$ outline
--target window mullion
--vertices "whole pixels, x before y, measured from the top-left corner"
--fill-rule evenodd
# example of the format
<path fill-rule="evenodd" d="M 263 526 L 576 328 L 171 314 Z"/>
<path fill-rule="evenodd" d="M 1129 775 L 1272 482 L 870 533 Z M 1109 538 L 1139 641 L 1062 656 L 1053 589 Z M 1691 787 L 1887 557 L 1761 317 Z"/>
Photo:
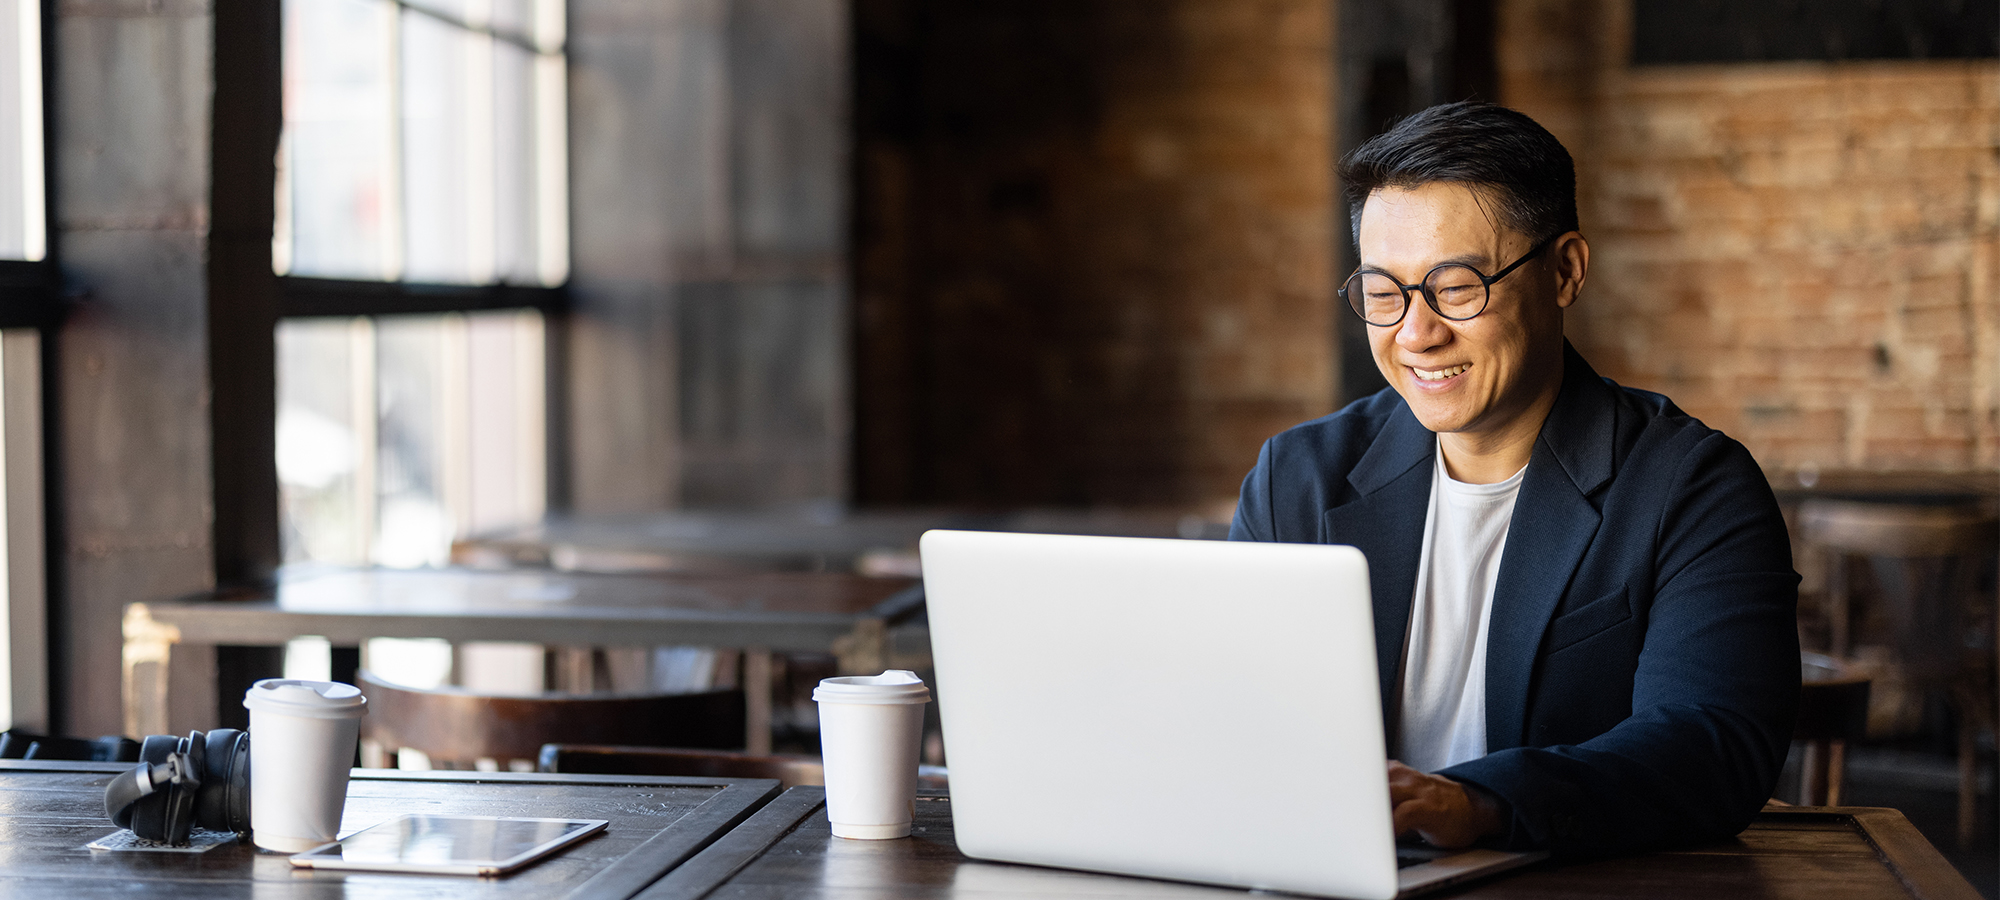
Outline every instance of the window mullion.
<path fill-rule="evenodd" d="M 407 238 L 406 233 L 407 187 L 403 154 L 403 129 L 406 87 L 404 83 L 402 8 L 399 4 L 385 4 L 384 57 L 387 72 L 383 82 L 386 95 L 382 104 L 386 120 L 381 131 L 385 139 L 381 149 L 385 170 L 385 185 L 381 252 L 385 279 L 393 281 L 403 279 L 406 269 Z"/>

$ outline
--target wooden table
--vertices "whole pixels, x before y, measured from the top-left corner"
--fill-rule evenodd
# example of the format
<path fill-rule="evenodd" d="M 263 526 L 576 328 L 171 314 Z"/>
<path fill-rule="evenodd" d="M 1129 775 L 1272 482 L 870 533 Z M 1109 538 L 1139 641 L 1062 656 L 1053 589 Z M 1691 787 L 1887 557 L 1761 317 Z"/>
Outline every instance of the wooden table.
<path fill-rule="evenodd" d="M 1951 499 L 1992 504 L 2000 501 L 2000 474 L 1990 470 L 1949 472 L 1810 468 L 1766 471 L 1766 475 L 1782 505 L 1810 497 L 1889 500 L 1919 500 L 1934 502 Z"/>
<path fill-rule="evenodd" d="M 124 729 L 131 736 L 167 733 L 168 662 L 177 645 L 279 645 L 295 637 L 318 636 L 347 647 L 378 636 L 605 646 L 692 645 L 747 648 L 745 681 L 751 750 L 768 753 L 770 680 L 767 652 L 833 652 L 846 672 L 874 674 L 890 667 L 928 667 L 928 633 L 922 626 L 892 627 L 922 602 L 912 580 L 825 573 L 756 573 L 721 575 L 599 575 L 532 570 L 324 570 L 284 572 L 273 592 L 247 599 L 200 598 L 128 605 L 123 623 Z"/>
<path fill-rule="evenodd" d="M 164 900 L 171 898 L 253 897 L 257 900 L 296 898 L 611 898 L 630 897 L 744 818 L 778 789 L 776 781 L 612 776 L 431 773 L 356 770 L 350 785 L 341 832 L 345 834 L 409 812 L 473 815 L 519 815 L 602 819 L 610 821 L 607 831 L 514 874 L 500 878 L 295 870 L 281 854 L 260 851 L 242 840 L 197 853 L 91 851 L 86 844 L 116 832 L 102 809 L 104 785 L 128 764 L 0 761 L 0 893 L 11 898 L 59 898 L 65 900 L 113 895 Z"/>
<path fill-rule="evenodd" d="M 628 515 L 553 515 L 537 523 L 468 537 L 454 544 L 453 560 L 461 564 L 487 566 L 541 566 L 573 571 L 642 572 L 822 571 L 914 573 L 917 540 L 925 530 L 944 529 L 1149 537 L 1226 538 L 1229 524 L 1179 510 L 1022 510 L 995 512 L 935 509 L 895 509 L 873 510 L 800 509 L 775 512 L 682 510 Z"/>
<path fill-rule="evenodd" d="M 912 838 L 873 842 L 833 839 L 823 811 L 823 788 L 791 788 L 725 836 L 639 894 L 641 900 L 676 900 L 886 896 L 910 900 L 933 897 L 1025 898 L 1242 897 L 1246 892 L 1216 887 L 968 860 L 955 847 L 947 795 L 931 792 L 920 793 Z M 1621 898 L 1798 898 L 1802 900 L 1909 897 L 1933 900 L 1976 900 L 1980 896 L 1897 811 L 1888 809 L 1771 807 L 1740 837 L 1696 848 L 1593 861 L 1546 862 L 1451 892 L 1449 896 L 1480 898 L 1616 897 Z"/>

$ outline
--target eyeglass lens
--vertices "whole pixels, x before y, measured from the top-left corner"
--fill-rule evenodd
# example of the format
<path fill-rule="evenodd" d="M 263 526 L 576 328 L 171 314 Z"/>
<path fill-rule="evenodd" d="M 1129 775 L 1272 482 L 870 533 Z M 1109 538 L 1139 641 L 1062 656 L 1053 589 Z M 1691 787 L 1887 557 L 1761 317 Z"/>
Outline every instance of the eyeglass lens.
<path fill-rule="evenodd" d="M 1487 286 L 1477 271 L 1465 265 L 1450 264 L 1437 268 L 1428 274 L 1421 287 L 1435 310 L 1445 318 L 1459 320 L 1472 318 L 1483 310 L 1488 294 Z M 1405 311 L 1406 299 L 1400 285 L 1394 279 L 1378 273 L 1362 272 L 1351 277 L 1346 286 L 1350 306 L 1368 323 L 1385 326 L 1400 321 Z"/>

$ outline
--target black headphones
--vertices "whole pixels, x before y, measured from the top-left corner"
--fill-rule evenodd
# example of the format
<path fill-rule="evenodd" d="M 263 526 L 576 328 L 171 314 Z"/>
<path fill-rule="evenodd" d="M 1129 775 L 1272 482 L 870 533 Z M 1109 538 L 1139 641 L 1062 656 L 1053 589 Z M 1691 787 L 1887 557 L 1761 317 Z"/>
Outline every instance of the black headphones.
<path fill-rule="evenodd" d="M 167 735 L 147 736 L 140 747 L 140 765 L 114 778 L 106 787 L 105 808 L 115 825 L 130 828 L 140 838 L 175 845 L 187 845 L 192 827 L 198 825 L 211 831 L 250 832 L 249 734 L 229 728 L 206 732 L 194 731 L 185 739 Z"/>

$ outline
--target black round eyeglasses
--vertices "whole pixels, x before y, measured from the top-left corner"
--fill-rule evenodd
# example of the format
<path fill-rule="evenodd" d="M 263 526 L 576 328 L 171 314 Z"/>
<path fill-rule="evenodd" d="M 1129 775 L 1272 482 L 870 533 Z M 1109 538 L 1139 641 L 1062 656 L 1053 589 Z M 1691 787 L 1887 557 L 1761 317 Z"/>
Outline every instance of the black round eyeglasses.
<path fill-rule="evenodd" d="M 1483 312 L 1490 297 L 1491 286 L 1553 244 L 1558 235 L 1543 240 L 1515 261 L 1489 277 L 1466 263 L 1448 263 L 1435 267 L 1417 284 L 1402 284 L 1386 273 L 1369 270 L 1356 271 L 1337 293 L 1363 321 L 1372 326 L 1387 327 L 1398 324 L 1407 313 L 1411 300 L 1410 291 L 1419 291 L 1431 309 L 1441 317 L 1453 321 L 1468 321 Z"/>

